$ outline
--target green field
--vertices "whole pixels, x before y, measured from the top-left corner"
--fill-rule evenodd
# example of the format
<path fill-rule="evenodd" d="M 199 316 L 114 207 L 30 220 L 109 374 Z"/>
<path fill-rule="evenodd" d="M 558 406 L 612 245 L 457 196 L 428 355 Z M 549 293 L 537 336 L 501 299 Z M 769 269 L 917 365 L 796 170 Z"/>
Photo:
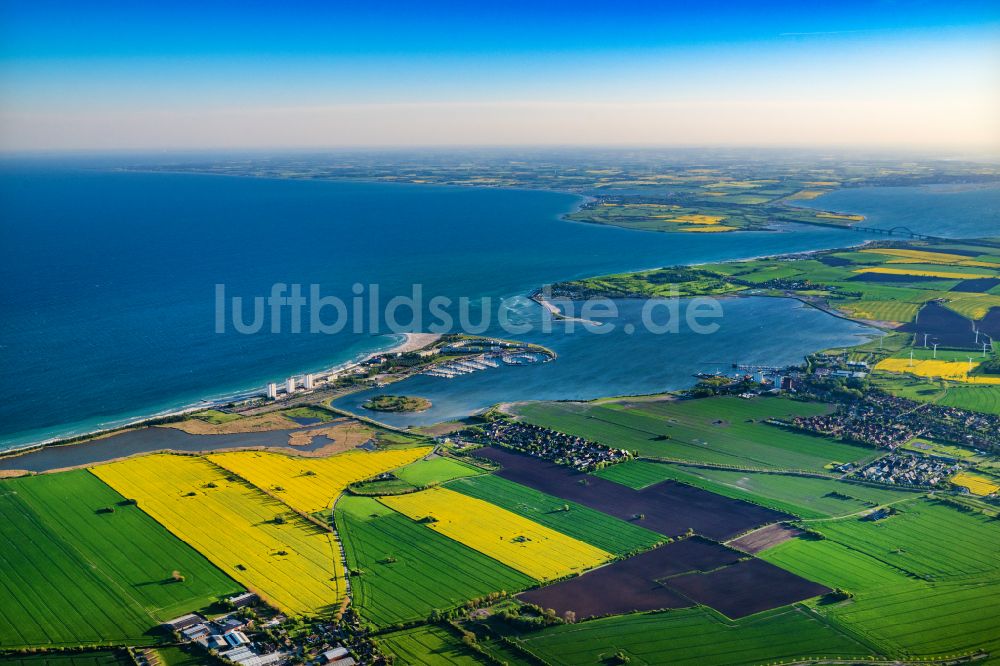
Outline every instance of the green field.
<path fill-rule="evenodd" d="M 879 372 L 872 376 L 873 384 L 879 388 L 897 396 L 923 402 L 933 402 L 939 405 L 992 414 L 1000 415 L 1000 385 L 973 385 Z M 915 349 L 915 359 L 918 356 Z M 907 354 L 898 354 L 902 357 Z"/>
<path fill-rule="evenodd" d="M 816 609 L 837 626 L 877 646 L 880 652 L 894 657 L 945 656 L 979 649 L 1000 650 L 1000 628 L 995 619 L 1000 608 L 1000 583 L 995 572 L 972 580 L 930 583 L 918 580 L 854 548 L 826 540 L 795 539 L 761 553 L 762 558 L 798 574 L 829 586 L 850 590 L 855 596 L 851 601 L 826 606 L 819 604 Z"/>
<path fill-rule="evenodd" d="M 844 310 L 848 311 L 855 317 L 877 321 L 902 322 L 912 321 L 917 314 L 920 306 L 914 303 L 891 300 L 887 301 L 865 300 L 860 300 L 842 306 Z"/>
<path fill-rule="evenodd" d="M 946 382 L 938 381 L 906 375 L 900 375 L 878 372 L 870 376 L 873 386 L 899 397 L 905 398 L 922 402 L 938 402 L 946 389 Z"/>
<path fill-rule="evenodd" d="M 243 591 L 240 586 L 134 506 L 119 506 L 124 498 L 88 472 L 83 470 L 52 475 L 42 475 L 0 482 L 0 647 L 134 643 L 149 644 L 157 639 L 148 632 L 163 620 L 208 606 L 222 596 Z M 173 570 L 181 573 L 184 582 L 172 581 Z M 98 512 L 113 506 L 114 512 Z"/>
<path fill-rule="evenodd" d="M 981 459 L 972 449 L 962 447 L 957 445 L 945 444 L 921 438 L 915 438 L 902 446 L 903 449 L 909 450 L 932 456 L 968 461 L 977 461 Z"/>
<path fill-rule="evenodd" d="M 462 462 L 443 457 L 437 457 L 418 461 L 396 471 L 395 474 L 398 478 L 415 487 L 423 487 L 434 484 L 441 484 L 455 479 L 484 473 L 482 470 Z"/>
<path fill-rule="evenodd" d="M 826 472 L 828 464 L 849 462 L 871 457 L 871 449 L 845 444 L 763 423 L 764 419 L 821 414 L 828 410 L 828 406 L 779 398 L 762 398 L 747 400 L 734 397 L 722 397 L 693 400 L 592 403 L 533 403 L 518 408 L 518 412 L 530 422 L 597 441 L 615 447 L 637 451 L 640 456 L 683 462 L 704 463 L 752 469 L 779 469 Z"/>
<path fill-rule="evenodd" d="M 860 594 L 849 604 L 831 609 L 827 616 L 838 625 L 864 635 L 878 644 L 889 655 L 944 657 L 983 650 L 990 651 L 994 659 L 1000 652 L 1000 628 L 996 619 L 1000 616 L 1000 580 L 994 578 L 973 581 L 940 583 L 884 589 L 877 592 Z"/>
<path fill-rule="evenodd" d="M 874 522 L 853 518 L 811 523 L 810 527 L 820 532 L 828 538 L 867 554 L 881 561 L 917 576 L 938 580 L 966 577 L 998 570 L 997 555 L 1000 550 L 1000 530 L 996 521 L 974 511 L 962 511 L 939 502 L 928 500 L 920 500 L 899 506 L 899 514 Z"/>
<path fill-rule="evenodd" d="M 308 419 L 317 419 L 321 422 L 330 422 L 338 416 L 325 409 L 315 406 L 307 405 L 284 410 L 283 409 L 280 413 L 289 418 Z"/>
<path fill-rule="evenodd" d="M 458 666 L 477 666 L 483 663 L 482 659 L 462 643 L 456 635 L 447 629 L 432 625 L 425 625 L 414 628 L 378 636 L 375 640 L 386 652 L 395 656 L 395 663 L 410 666 L 439 666 L 447 664 Z"/>
<path fill-rule="evenodd" d="M 897 250 L 918 250 L 916 254 L 893 255 L 866 251 L 846 251 L 822 253 L 813 258 L 790 261 L 782 256 L 721 264 L 699 265 L 697 280 L 679 283 L 681 295 L 737 294 L 759 285 L 761 290 L 776 296 L 784 296 L 789 292 L 818 298 L 859 318 L 899 322 L 911 322 L 923 304 L 936 299 L 961 315 L 980 320 L 990 308 L 1000 305 L 997 292 L 981 294 L 949 291 L 963 279 L 995 275 L 997 270 L 991 266 L 963 266 L 960 259 L 920 254 L 944 249 L 939 242 L 894 244 Z M 661 277 L 678 269 L 672 267 L 659 270 L 601 276 L 555 285 L 560 292 L 583 296 L 655 296 L 667 292 L 674 281 Z M 884 273 L 857 273 L 873 266 L 895 273 L 905 281 L 883 282 Z M 983 245 L 978 248 L 994 266 L 998 258 L 996 247 Z M 819 222 L 823 214 L 818 212 L 804 221 Z M 717 202 L 734 202 L 733 196 L 713 199 Z M 899 259 L 910 263 L 890 263 Z M 941 263 L 923 263 L 936 259 Z"/>
<path fill-rule="evenodd" d="M 175 646 L 169 646 L 156 649 L 156 653 L 160 656 L 161 662 L 164 666 L 202 666 L 207 663 L 206 657 L 201 647 L 196 645 L 187 647 Z M 208 663 L 217 663 L 222 664 L 221 660 L 218 659 L 214 662 L 208 661 Z"/>
<path fill-rule="evenodd" d="M 770 473 L 735 471 L 639 461 L 631 461 L 597 471 L 598 476 L 636 488 L 641 488 L 667 479 L 671 479 L 726 496 L 762 505 L 776 510 L 788 512 L 803 518 L 822 518 L 848 515 L 880 505 L 917 497 L 915 492 L 866 486 L 827 479 Z"/>
<path fill-rule="evenodd" d="M 892 358 L 909 358 L 912 350 L 912 355 L 915 360 L 930 360 L 934 359 L 942 361 L 957 362 L 967 362 L 971 354 L 975 361 L 978 356 L 975 352 L 943 349 L 939 349 L 935 352 L 932 348 L 926 348 L 919 346 L 907 347 L 898 353 L 891 355 Z"/>
<path fill-rule="evenodd" d="M 362 408 L 373 411 L 382 412 L 410 412 L 423 411 L 432 407 L 431 402 L 424 398 L 415 396 L 406 396 L 386 395 L 385 394 L 372 396 L 362 404 Z"/>
<path fill-rule="evenodd" d="M 968 410 L 1000 415 L 1000 386 L 995 385 L 973 386 L 964 386 L 951 384 L 937 403 L 944 406 L 955 407 Z"/>
<path fill-rule="evenodd" d="M 210 409 L 191 415 L 193 417 L 215 425 L 220 425 L 243 418 L 241 415 L 237 414 L 224 412 L 218 410 Z"/>
<path fill-rule="evenodd" d="M 453 459 L 442 457 L 436 457 L 428 459 L 419 460 L 393 472 L 395 478 L 379 479 L 352 485 L 352 492 L 366 496 L 390 495 L 410 492 L 464 477 L 485 474 L 484 470 Z"/>
<path fill-rule="evenodd" d="M 891 587 L 928 585 L 904 572 L 849 546 L 826 539 L 797 538 L 777 545 L 760 553 L 759 557 L 807 578 L 833 588 L 845 589 L 853 593 L 871 592 Z"/>
<path fill-rule="evenodd" d="M 37 654 L 33 655 L 0 655 L 0 665 L 7 666 L 131 666 L 134 662 L 122 651 L 90 651 L 88 652 Z"/>
<path fill-rule="evenodd" d="M 484 555 L 427 528 L 367 497 L 344 496 L 337 502 L 335 516 L 350 570 L 362 572 L 351 577 L 354 605 L 365 618 L 380 626 L 426 618 L 435 609 L 451 609 L 472 598 L 503 590 L 516 591 L 535 584 L 534 580 Z"/>
<path fill-rule="evenodd" d="M 555 627 L 521 638 L 520 644 L 548 663 L 571 666 L 614 663 L 611 658 L 621 649 L 635 664 L 690 664 L 698 666 L 773 663 L 811 657 L 849 658 L 866 656 L 870 652 L 859 642 L 828 626 L 809 611 L 795 607 L 758 614 L 742 621 L 732 622 L 703 607 L 649 614 L 632 614 Z"/>
<path fill-rule="evenodd" d="M 449 484 L 448 488 L 491 503 L 609 552 L 620 554 L 647 549 L 664 539 L 661 535 L 586 507 L 557 498 L 516 483 L 493 475 L 484 475 L 455 481 Z"/>

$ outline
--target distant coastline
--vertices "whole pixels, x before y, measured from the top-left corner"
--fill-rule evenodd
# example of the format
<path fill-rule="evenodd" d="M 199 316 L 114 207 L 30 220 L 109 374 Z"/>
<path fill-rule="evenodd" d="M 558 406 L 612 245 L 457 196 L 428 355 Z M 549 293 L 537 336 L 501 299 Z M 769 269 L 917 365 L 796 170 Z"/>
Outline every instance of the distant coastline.
<path fill-rule="evenodd" d="M 181 406 L 123 419 L 119 422 L 111 425 L 60 435 L 21 444 L 14 444 L 0 451 L 0 457 L 14 456 L 46 446 L 63 446 L 107 436 L 148 425 L 164 420 L 172 420 L 184 415 L 222 405 L 237 399 L 260 393 L 262 389 L 257 387 L 195 401 Z M 408 336 L 399 342 L 365 353 L 361 356 L 322 372 L 352 367 L 371 357 L 390 352 L 407 350 Z M 202 172 L 154 170 L 122 169 L 120 171 L 157 174 L 170 173 L 181 175 L 212 175 L 227 176 L 236 180 L 250 178 L 264 180 L 282 181 L 291 179 L 269 176 L 218 174 Z M 787 252 L 767 252 L 743 257 L 718 260 L 706 260 L 683 263 L 693 266 L 709 263 L 725 263 L 763 257 L 782 256 L 786 254 L 807 255 L 822 249 Z M 515 191 L 538 192 L 536 188 L 509 186 L 467 185 L 432 183 L 433 187 L 460 189 L 509 190 Z M 558 216 L 568 224 L 574 222 L 564 217 L 593 198 L 576 192 L 543 188 L 547 191 L 575 197 L 575 201 Z M 948 190 L 945 192 L 987 189 L 996 188 L 995 184 L 976 184 L 921 185 L 920 188 Z M 872 241 L 860 236 L 855 243 L 845 243 L 837 247 L 860 246 Z M 379 184 L 388 184 L 377 179 L 358 178 L 351 181 Z M 650 268 L 631 268 L 628 272 L 640 272 Z M 407 184 L 427 186 L 421 183 L 391 183 L 395 185 Z M 870 323 L 863 320 L 856 320 L 844 317 L 849 320 Z M 788 224 L 789 231 L 796 225 Z M 544 307 L 552 304 L 538 303 Z M 557 319 L 561 313 L 553 313 Z M 765 233 L 781 233 L 773 231 Z"/>

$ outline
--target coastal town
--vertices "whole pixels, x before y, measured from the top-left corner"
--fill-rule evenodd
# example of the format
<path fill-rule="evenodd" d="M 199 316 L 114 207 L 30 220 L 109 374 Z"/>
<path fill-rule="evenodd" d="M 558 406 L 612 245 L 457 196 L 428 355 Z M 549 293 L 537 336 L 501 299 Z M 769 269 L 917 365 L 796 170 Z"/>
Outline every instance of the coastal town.
<path fill-rule="evenodd" d="M 634 455 L 624 449 L 614 449 L 609 446 L 535 425 L 501 418 L 497 418 L 475 428 L 463 431 L 458 435 L 470 440 L 510 449 L 526 455 L 556 462 L 583 472 L 590 472 L 632 459 Z"/>
<path fill-rule="evenodd" d="M 408 333 L 404 342 L 388 351 L 369 354 L 359 361 L 324 372 L 289 377 L 281 383 L 273 382 L 267 384 L 262 394 L 218 405 L 227 410 L 241 412 L 284 404 L 291 400 L 306 401 L 335 398 L 365 388 L 376 387 L 381 388 L 418 374 L 447 379 L 462 375 L 509 366 L 523 366 L 555 360 L 555 353 L 542 346 L 494 338 L 453 334 L 447 335 Z"/>
<path fill-rule="evenodd" d="M 938 487 L 963 468 L 956 461 L 899 452 L 882 456 L 867 466 L 859 469 L 853 473 L 856 478 L 871 482 L 890 485 L 899 485 L 932 488 Z"/>

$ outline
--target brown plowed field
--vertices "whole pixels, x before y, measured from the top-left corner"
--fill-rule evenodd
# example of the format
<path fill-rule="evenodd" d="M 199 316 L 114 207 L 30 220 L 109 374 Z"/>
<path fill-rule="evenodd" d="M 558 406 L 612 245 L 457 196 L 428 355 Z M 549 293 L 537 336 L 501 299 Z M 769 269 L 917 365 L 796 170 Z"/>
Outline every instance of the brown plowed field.
<path fill-rule="evenodd" d="M 682 575 L 661 581 L 672 590 L 685 596 L 694 602 L 712 607 L 733 620 L 762 611 L 800 601 L 829 592 L 829 588 L 810 581 L 762 560 L 750 559 L 706 574 L 696 573 Z"/>
<path fill-rule="evenodd" d="M 677 537 L 691 529 L 696 533 L 718 541 L 723 541 L 759 526 L 792 519 L 789 515 L 671 481 L 665 481 L 643 489 L 637 490 L 554 463 L 492 447 L 483 447 L 474 454 L 501 464 L 500 476 L 552 495 L 576 502 L 668 536 Z"/>
<path fill-rule="evenodd" d="M 560 615 L 573 610 L 578 620 L 612 614 L 693 606 L 693 602 L 657 582 L 657 579 L 688 572 L 707 571 L 736 562 L 741 554 L 716 543 L 694 537 L 659 547 L 626 560 L 615 562 L 577 577 L 523 593 L 519 597 L 524 601 L 555 610 Z"/>

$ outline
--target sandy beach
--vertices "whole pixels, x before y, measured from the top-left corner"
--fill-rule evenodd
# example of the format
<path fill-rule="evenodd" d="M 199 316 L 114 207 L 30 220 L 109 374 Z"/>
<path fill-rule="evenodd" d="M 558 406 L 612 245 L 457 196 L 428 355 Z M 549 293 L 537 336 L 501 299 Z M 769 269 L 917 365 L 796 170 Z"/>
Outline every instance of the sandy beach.
<path fill-rule="evenodd" d="M 41 448 L 50 449 L 69 447 L 92 442 L 96 439 L 107 437 L 142 428 L 151 421 L 194 413 L 222 405 L 232 401 L 232 395 L 227 397 L 204 400 L 197 404 L 168 412 L 153 414 L 113 428 L 99 429 L 82 435 L 39 442 L 8 450 L 0 451 L 0 459 L 23 455 Z M 441 338 L 441 334 L 425 333 L 403 333 L 404 339 L 387 349 L 371 353 L 355 361 L 343 364 L 312 374 L 322 377 L 329 377 L 352 369 L 370 359 L 384 354 L 403 353 L 420 350 L 434 344 Z M 264 386 L 244 392 L 244 395 L 251 395 L 256 392 L 263 394 Z M 70 442 L 66 439 L 79 440 Z"/>
<path fill-rule="evenodd" d="M 405 340 L 401 343 L 387 352 L 402 353 L 420 350 L 435 343 L 441 338 L 441 334 L 425 333 L 405 333 Z"/>
<path fill-rule="evenodd" d="M 561 321 L 582 323 L 588 325 L 601 326 L 604 322 L 589 320 L 578 317 L 565 315 L 555 304 L 548 300 L 540 293 L 536 293 L 529 298 L 549 312 L 553 319 Z"/>

